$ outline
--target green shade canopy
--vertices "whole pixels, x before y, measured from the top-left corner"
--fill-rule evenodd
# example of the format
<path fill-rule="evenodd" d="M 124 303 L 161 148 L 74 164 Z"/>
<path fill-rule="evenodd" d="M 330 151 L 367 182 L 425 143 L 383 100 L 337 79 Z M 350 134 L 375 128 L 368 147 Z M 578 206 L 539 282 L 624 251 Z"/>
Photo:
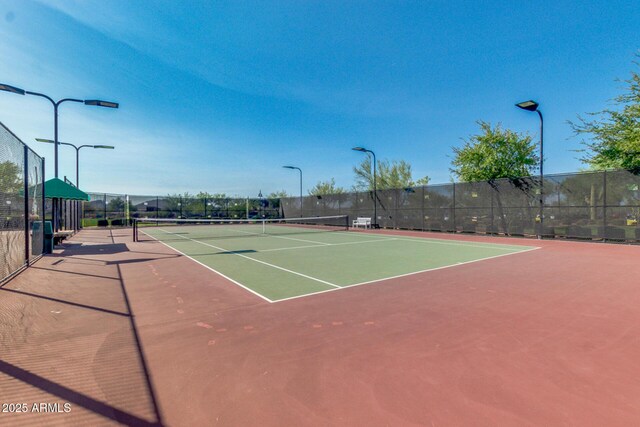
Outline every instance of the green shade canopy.
<path fill-rule="evenodd" d="M 54 178 L 45 182 L 45 196 L 47 199 L 60 198 L 58 199 L 76 200 L 89 201 L 90 199 L 89 195 L 73 186 L 66 183 L 58 178 Z"/>

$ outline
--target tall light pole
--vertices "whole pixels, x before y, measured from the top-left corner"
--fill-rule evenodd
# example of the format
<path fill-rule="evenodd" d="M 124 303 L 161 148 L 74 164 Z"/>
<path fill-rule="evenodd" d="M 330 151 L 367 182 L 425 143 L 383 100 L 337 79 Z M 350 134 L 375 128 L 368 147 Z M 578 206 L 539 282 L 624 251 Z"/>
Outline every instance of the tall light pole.
<path fill-rule="evenodd" d="M 303 215 L 303 183 L 302 172 L 301 168 L 293 166 L 283 166 L 283 168 L 292 169 L 296 169 L 299 171 L 300 177 L 300 217 L 304 216 Z"/>
<path fill-rule="evenodd" d="M 101 145 L 85 145 L 77 146 L 73 144 L 64 142 L 57 142 L 61 145 L 65 145 L 73 147 L 76 151 L 76 187 L 80 189 L 79 182 L 79 153 L 80 149 L 84 148 L 105 149 L 115 149 L 115 146 Z M 36 138 L 36 141 L 47 143 L 56 143 L 52 140 L 39 138 Z"/>
<path fill-rule="evenodd" d="M 58 142 L 59 145 L 65 145 L 73 147 L 76 151 L 76 187 L 80 189 L 79 182 L 79 153 L 80 149 L 84 148 L 105 149 L 116 149 L 112 146 L 102 145 L 85 145 L 77 146 L 73 144 L 62 142 Z M 80 224 L 80 206 L 76 204 L 76 225 L 74 229 L 79 230 L 78 224 Z M 55 141 L 47 139 L 36 138 L 37 141 L 47 143 L 51 143 L 55 144 Z"/>
<path fill-rule="evenodd" d="M 50 97 L 41 93 L 29 91 L 9 85 L 0 83 L 0 90 L 22 95 L 32 95 L 44 98 L 51 102 L 54 108 L 54 174 L 56 179 L 58 175 L 58 106 L 64 102 L 72 102 L 83 103 L 90 106 L 97 106 L 109 108 L 118 108 L 119 104 L 114 102 L 98 100 L 85 100 L 70 98 L 66 98 L 56 101 L 55 101 Z M 54 200 L 54 204 L 52 208 L 52 215 L 54 231 L 58 231 L 57 211 L 57 207 Z"/>
<path fill-rule="evenodd" d="M 544 162 L 543 151 L 543 116 L 538 108 L 539 104 L 532 100 L 514 104 L 519 108 L 529 111 L 538 113 L 540 120 L 540 164 L 539 168 L 540 190 L 539 208 L 540 226 L 538 235 L 538 239 L 542 239 L 542 235 L 544 231 L 543 227 L 544 221 L 543 216 L 544 190 L 543 192 L 544 184 L 544 179 L 543 166 Z"/>
<path fill-rule="evenodd" d="M 373 164 L 374 188 L 373 192 L 374 210 L 374 221 L 371 227 L 378 228 L 377 219 L 378 219 L 377 214 L 377 187 L 376 164 L 376 157 L 374 152 L 365 148 L 361 147 L 355 147 L 351 149 L 353 150 L 371 154 L 373 158 Z"/>
<path fill-rule="evenodd" d="M 41 93 L 29 91 L 23 89 L 0 83 L 0 90 L 1 90 L 21 95 L 32 95 L 42 97 L 50 101 L 54 108 L 54 167 L 55 177 L 58 178 L 58 109 L 59 105 L 65 102 L 69 102 L 84 103 L 85 105 L 96 106 L 111 108 L 119 108 L 119 104 L 114 102 L 98 100 L 85 100 L 70 98 L 66 98 L 56 101 L 47 95 Z"/>

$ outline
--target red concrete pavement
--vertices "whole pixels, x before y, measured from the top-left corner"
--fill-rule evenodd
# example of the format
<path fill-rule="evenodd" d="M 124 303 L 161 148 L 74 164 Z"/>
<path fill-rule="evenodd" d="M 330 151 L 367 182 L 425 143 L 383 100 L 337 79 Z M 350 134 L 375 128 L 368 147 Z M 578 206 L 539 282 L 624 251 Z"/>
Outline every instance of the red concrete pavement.
<path fill-rule="evenodd" d="M 0 394 L 2 402 L 71 404 L 71 412 L 52 413 L 0 414 L 0 425 L 93 425 L 108 424 L 190 426 L 218 425 L 241 426 L 300 426 L 537 425 L 624 426 L 640 424 L 640 246 L 408 233 L 401 234 L 541 246 L 539 250 L 274 304 L 269 304 L 158 243 L 131 243 L 130 230 L 84 230 L 53 255 L 43 259 L 0 289 Z"/>

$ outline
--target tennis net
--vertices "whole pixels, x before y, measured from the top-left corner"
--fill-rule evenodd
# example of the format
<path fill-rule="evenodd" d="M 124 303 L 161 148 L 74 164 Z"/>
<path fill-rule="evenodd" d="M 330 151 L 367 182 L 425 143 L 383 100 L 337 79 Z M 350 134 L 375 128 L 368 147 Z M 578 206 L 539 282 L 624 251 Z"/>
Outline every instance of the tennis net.
<path fill-rule="evenodd" d="M 196 240 L 268 236 L 273 235 L 289 235 L 338 231 L 348 231 L 349 223 L 347 215 L 300 218 L 274 219 L 166 219 L 136 218 L 133 223 L 133 235 L 134 241 L 147 241 Z"/>

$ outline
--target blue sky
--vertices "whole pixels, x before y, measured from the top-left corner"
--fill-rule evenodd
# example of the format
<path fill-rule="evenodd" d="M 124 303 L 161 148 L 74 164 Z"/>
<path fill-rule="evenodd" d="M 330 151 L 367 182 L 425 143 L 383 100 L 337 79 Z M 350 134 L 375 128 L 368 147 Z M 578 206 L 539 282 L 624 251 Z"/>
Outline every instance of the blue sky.
<path fill-rule="evenodd" d="M 159 194 L 206 191 L 248 196 L 284 189 L 295 195 L 298 191 L 298 172 L 280 168 L 287 163 L 303 168 L 305 191 L 319 181 L 335 178 L 337 184 L 349 188 L 354 182 L 352 168 L 363 156 L 349 149 L 359 144 L 375 151 L 379 159 L 408 160 L 417 178 L 428 174 L 436 184 L 450 181 L 451 148 L 479 129 L 475 122 L 481 119 L 538 137 L 538 116 L 516 109 L 514 102 L 537 99 L 545 118 L 545 173 L 572 172 L 582 167 L 574 150 L 580 146 L 566 122 L 580 113 L 604 109 L 624 85 L 614 79 L 629 77 L 639 44 L 640 7 L 637 2 L 619 1 L 486 1 L 297 1 L 261 2 L 72 0 L 60 1 L 3 0 L 0 6 L 0 82 L 60 97 L 99 98 L 120 102 L 118 111 L 65 103 L 60 108 L 60 140 L 71 143 L 116 145 L 116 150 L 82 150 L 81 181 L 85 190 L 135 194 Z M 53 176 L 53 146 L 34 142 L 34 137 L 53 138 L 52 106 L 40 98 L 0 92 L 0 120 L 47 160 L 47 175 Z M 60 174 L 75 177 L 74 150 L 60 148 Z"/>

